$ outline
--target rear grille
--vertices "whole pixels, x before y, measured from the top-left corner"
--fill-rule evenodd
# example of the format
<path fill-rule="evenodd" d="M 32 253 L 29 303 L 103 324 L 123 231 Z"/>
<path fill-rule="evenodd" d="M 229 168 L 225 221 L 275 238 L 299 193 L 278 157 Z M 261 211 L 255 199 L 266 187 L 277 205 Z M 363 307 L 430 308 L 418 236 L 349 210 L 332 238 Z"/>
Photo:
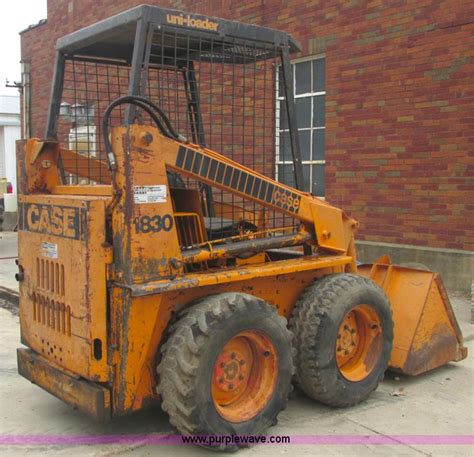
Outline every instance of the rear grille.
<path fill-rule="evenodd" d="M 65 297 L 65 278 L 64 265 L 60 263 L 44 259 L 36 258 L 36 283 L 37 287 L 42 289 L 45 291 L 61 296 Z"/>
<path fill-rule="evenodd" d="M 34 292 L 31 297 L 33 304 L 33 320 L 54 330 L 62 334 L 70 336 L 71 332 L 71 311 L 70 306 L 64 303 L 65 291 L 65 269 L 63 264 L 46 259 L 40 258 L 36 258 L 36 287 L 40 292 Z"/>
<path fill-rule="evenodd" d="M 47 297 L 38 293 L 32 293 L 33 309 L 33 320 L 67 336 L 71 336 L 71 313 L 70 306 L 66 306 L 65 304 Z"/>

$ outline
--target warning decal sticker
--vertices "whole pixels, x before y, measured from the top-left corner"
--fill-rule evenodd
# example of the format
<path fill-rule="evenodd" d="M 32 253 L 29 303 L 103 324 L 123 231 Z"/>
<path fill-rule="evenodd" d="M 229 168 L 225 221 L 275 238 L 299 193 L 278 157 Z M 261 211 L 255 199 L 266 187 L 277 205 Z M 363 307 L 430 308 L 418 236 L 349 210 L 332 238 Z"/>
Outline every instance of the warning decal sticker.
<path fill-rule="evenodd" d="M 53 259 L 57 259 L 58 257 L 58 245 L 53 243 L 43 242 L 41 245 L 42 251 L 42 255 L 45 257 Z"/>
<path fill-rule="evenodd" d="M 156 185 L 152 186 L 133 186 L 134 199 L 134 203 L 138 204 L 151 203 L 165 203 L 167 196 L 167 190 L 166 185 Z"/>

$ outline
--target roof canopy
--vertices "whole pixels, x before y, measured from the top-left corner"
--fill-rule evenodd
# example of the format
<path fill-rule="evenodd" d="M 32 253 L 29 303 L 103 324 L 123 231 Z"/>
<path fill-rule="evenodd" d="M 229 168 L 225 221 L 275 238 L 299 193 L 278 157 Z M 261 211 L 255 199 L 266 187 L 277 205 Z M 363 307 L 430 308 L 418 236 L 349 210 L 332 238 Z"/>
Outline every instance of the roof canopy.
<path fill-rule="evenodd" d="M 79 30 L 58 40 L 56 49 L 67 55 L 79 55 L 97 59 L 111 59 L 131 62 L 138 23 L 152 28 L 156 34 L 160 34 L 160 39 L 154 39 L 150 63 L 163 63 L 153 61 L 153 56 L 169 53 L 189 53 L 189 49 L 199 50 L 200 60 L 212 60 L 213 54 L 225 57 L 227 48 L 235 63 L 245 63 L 245 57 L 252 53 L 251 58 L 261 60 L 274 57 L 280 48 L 287 46 L 290 53 L 300 50 L 299 44 L 287 33 L 273 29 L 227 20 L 147 5 L 141 5 Z"/>

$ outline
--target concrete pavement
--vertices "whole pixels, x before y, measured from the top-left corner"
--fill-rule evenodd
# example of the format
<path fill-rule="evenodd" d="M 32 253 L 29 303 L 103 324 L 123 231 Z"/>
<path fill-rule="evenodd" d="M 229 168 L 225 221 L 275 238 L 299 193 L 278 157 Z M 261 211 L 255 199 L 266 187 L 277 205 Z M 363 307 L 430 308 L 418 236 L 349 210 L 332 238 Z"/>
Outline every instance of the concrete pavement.
<path fill-rule="evenodd" d="M 473 327 L 470 323 L 470 300 L 461 296 L 452 296 L 453 305 L 464 333 L 470 353 L 468 359 L 458 364 L 452 364 L 416 378 L 399 377 L 389 373 L 379 388 L 366 402 L 349 409 L 332 409 L 309 400 L 297 391 L 287 409 L 280 414 L 278 424 L 268 432 L 275 435 L 366 435 L 389 436 L 424 435 L 437 436 L 444 435 L 457 436 L 474 434 L 474 357 L 474 338 Z M 0 455 L 5 456 L 32 456 L 48 454 L 54 456 L 145 456 L 160 455 L 183 456 L 213 456 L 217 453 L 194 447 L 145 446 L 138 443 L 130 445 L 62 446 L 1 446 L 2 437 L 14 435 L 73 435 L 175 433 L 162 410 L 146 411 L 102 425 L 96 424 L 80 413 L 21 377 L 16 372 L 16 347 L 20 346 L 18 317 L 0 307 L 0 334 L 2 338 L 0 349 Z M 406 456 L 431 455 L 472 455 L 472 447 L 465 445 L 401 444 L 399 438 L 394 438 L 391 445 L 294 445 L 258 446 L 240 451 L 238 456 L 313 455 L 402 455 Z M 15 254 L 16 234 L 3 233 L 0 240 L 0 258 Z M 13 261 L 4 265 L 0 259 L 0 285 L 4 287 L 17 287 L 14 279 L 6 279 L 4 275 L 14 274 L 16 268 Z"/>
<path fill-rule="evenodd" d="M 18 251 L 17 244 L 17 232 L 0 232 L 0 286 L 11 290 L 18 291 L 18 282 L 16 281 L 14 276 L 17 271 L 17 267 L 15 263 L 15 259 Z"/>
<path fill-rule="evenodd" d="M 452 364 L 416 378 L 399 377 L 399 381 L 390 373 L 368 401 L 349 409 L 332 409 L 309 400 L 299 392 L 291 400 L 287 409 L 280 414 L 278 425 L 269 430 L 271 434 L 280 435 L 435 435 L 470 435 L 474 434 L 473 421 L 473 379 L 474 369 L 473 356 L 458 364 Z M 122 418 L 105 425 L 97 425 L 80 413 L 18 375 L 16 369 L 15 348 L 20 345 L 18 318 L 6 310 L 0 308 L 0 332 L 3 336 L 0 351 L 0 435 L 72 435 L 174 433 L 165 414 L 159 410 L 142 412 L 130 417 Z M 467 456 L 472 455 L 472 448 L 466 445 L 409 445 L 397 444 L 395 440 L 393 445 L 317 445 L 297 446 L 293 445 L 259 446 L 240 451 L 238 456 L 313 455 L 359 455 L 363 456 L 396 455 L 412 456 L 427 455 L 451 455 Z M 38 455 L 100 457 L 120 455 L 127 456 L 148 456 L 159 455 L 186 456 L 191 455 L 204 456 L 217 454 L 199 448 L 189 447 L 170 447 L 113 444 L 94 446 L 0 446 L 0 453 L 4 456 L 34 456 Z M 472 338 L 467 344 L 472 355 L 474 347 Z"/>

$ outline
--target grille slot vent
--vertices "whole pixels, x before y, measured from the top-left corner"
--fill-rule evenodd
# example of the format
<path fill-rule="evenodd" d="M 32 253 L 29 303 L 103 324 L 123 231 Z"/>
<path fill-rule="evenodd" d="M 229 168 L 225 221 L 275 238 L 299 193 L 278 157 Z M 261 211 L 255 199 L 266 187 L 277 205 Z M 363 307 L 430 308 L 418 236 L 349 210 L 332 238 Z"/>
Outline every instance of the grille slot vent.
<path fill-rule="evenodd" d="M 55 300 L 49 298 L 39 293 L 32 293 L 33 311 L 33 320 L 67 336 L 71 336 L 71 311 L 70 306 Z"/>
<path fill-rule="evenodd" d="M 36 258 L 36 283 L 37 287 L 53 294 L 64 297 L 65 295 L 65 272 L 64 265 L 60 263 L 45 259 Z"/>

